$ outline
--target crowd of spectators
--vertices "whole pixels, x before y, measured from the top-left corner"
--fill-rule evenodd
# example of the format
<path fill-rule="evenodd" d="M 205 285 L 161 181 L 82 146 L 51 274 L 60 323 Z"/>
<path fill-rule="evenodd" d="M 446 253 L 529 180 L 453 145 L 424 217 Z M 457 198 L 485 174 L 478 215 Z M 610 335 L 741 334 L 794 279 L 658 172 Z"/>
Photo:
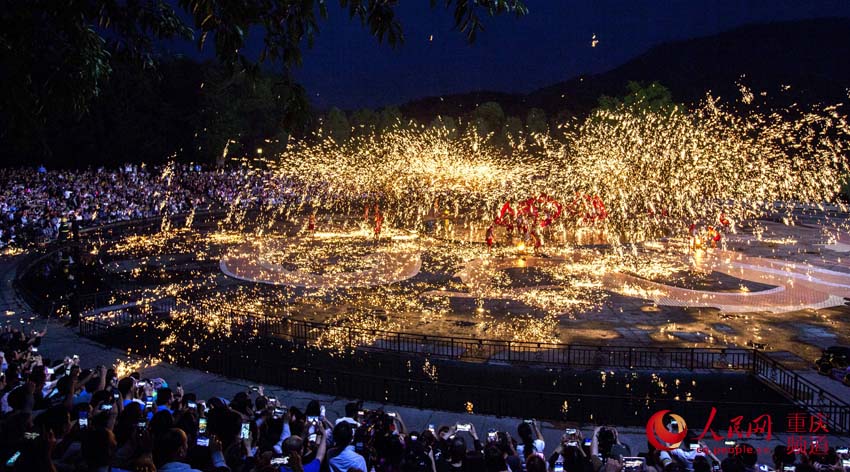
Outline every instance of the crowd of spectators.
<path fill-rule="evenodd" d="M 0 246 L 21 246 L 28 243 L 46 241 L 69 236 L 80 228 L 97 224 L 160 216 L 164 214 L 186 213 L 193 209 L 228 205 L 242 192 L 261 181 L 258 174 L 243 169 L 217 170 L 204 170 L 200 166 L 176 165 L 149 168 L 143 165 L 126 165 L 116 169 L 76 170 L 48 170 L 44 168 L 0 168 Z"/>
<path fill-rule="evenodd" d="M 0 335 L 2 354 L 0 441 L 0 470 L 27 471 L 125 471 L 437 472 L 770 472 L 769 465 L 758 464 L 755 450 L 739 443 L 736 452 L 721 460 L 694 438 L 686 439 L 678 450 L 637 453 L 620 441 L 616 428 L 601 426 L 585 434 L 579 429 L 566 429 L 557 445 L 547 447 L 535 420 L 520 421 L 515 432 L 490 430 L 481 438 L 473 423 L 409 427 L 398 413 L 382 410 L 364 410 L 361 403 L 347 403 L 344 416 L 332 421 L 317 400 L 302 408 L 283 404 L 258 386 L 238 393 L 229 400 L 214 396 L 205 400 L 166 380 L 145 378 L 136 372 L 121 372 L 106 366 L 83 368 L 76 354 L 56 361 L 42 357 L 37 348 L 46 332 L 25 333 L 8 327 Z M 821 455 L 797 455 L 779 445 L 773 458 L 775 470 L 789 471 L 842 470 L 842 460 L 848 459 L 832 449 Z"/>

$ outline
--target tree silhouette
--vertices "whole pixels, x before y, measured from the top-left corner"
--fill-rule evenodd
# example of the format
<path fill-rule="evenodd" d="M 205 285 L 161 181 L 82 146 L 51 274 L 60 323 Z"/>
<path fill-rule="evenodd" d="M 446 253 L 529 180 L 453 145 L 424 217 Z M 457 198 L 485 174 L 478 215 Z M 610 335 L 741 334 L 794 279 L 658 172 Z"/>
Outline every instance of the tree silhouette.
<path fill-rule="evenodd" d="M 288 77 L 289 67 L 301 62 L 303 47 L 312 45 L 319 32 L 319 21 L 327 16 L 327 2 L 323 0 L 179 0 L 178 4 L 193 21 L 190 28 L 166 0 L 81 0 L 66 2 L 47 0 L 6 1 L 0 9 L 0 105 L 0 145 L 14 152 L 35 156 L 49 156 L 51 151 L 46 134 L 51 124 L 70 116 L 78 118 L 88 112 L 94 98 L 100 94 L 117 61 L 132 61 L 147 67 L 154 67 L 153 45 L 162 38 L 196 38 L 199 48 L 212 47 L 218 60 L 236 72 L 246 72 L 250 77 L 259 74 L 259 64 L 268 61 L 282 63 L 284 76 Z M 403 31 L 395 14 L 398 0 L 338 0 L 352 19 L 358 19 L 378 41 L 396 45 L 404 41 Z M 483 28 L 482 16 L 506 14 L 525 15 L 526 7 L 518 0 L 430 0 L 432 8 L 442 4 L 453 10 L 454 26 L 472 41 Z M 242 53 L 250 30 L 262 34 L 263 45 L 258 62 L 252 61 Z"/>

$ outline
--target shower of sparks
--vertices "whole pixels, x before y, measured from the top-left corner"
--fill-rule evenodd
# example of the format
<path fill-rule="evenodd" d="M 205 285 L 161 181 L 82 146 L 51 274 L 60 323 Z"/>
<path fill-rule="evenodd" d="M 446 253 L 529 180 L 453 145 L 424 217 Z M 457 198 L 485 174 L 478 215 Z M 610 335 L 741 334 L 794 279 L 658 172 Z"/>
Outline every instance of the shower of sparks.
<path fill-rule="evenodd" d="M 677 108 L 668 112 L 617 110 L 597 111 L 582 123 L 565 123 L 558 138 L 548 134 L 518 135 L 500 149 L 474 133 L 461 134 L 439 127 L 400 126 L 382 133 L 357 136 L 341 144 L 325 138 L 292 143 L 280 154 L 244 159 L 233 177 L 244 183 L 217 229 L 193 229 L 194 212 L 177 228 L 167 210 L 170 195 L 163 195 L 163 218 L 159 233 L 128 236 L 118 242 L 102 244 L 101 252 L 113 258 L 108 270 L 135 279 L 143 275 L 165 281 L 161 285 L 130 291 L 113 302 L 142 301 L 147 310 L 163 296 L 177 299 L 163 347 L 163 360 L 197 349 L 198 343 L 228 339 L 233 314 L 261 314 L 323 323 L 330 326 L 310 333 L 312 346 L 343 353 L 359 346 L 382 344 L 381 333 L 411 330 L 450 332 L 462 322 L 474 336 L 519 341 L 562 342 L 559 322 L 608 307 L 611 293 L 653 301 L 659 294 L 634 283 L 611 284 L 611 274 L 624 274 L 653 282 L 708 275 L 699 271 L 682 238 L 690 224 L 716 225 L 722 217 L 730 221 L 729 232 L 750 224 L 757 241 L 793 246 L 795 239 L 764 237 L 755 219 L 777 215 L 790 225 L 801 212 L 823 210 L 828 203 L 846 210 L 836 198 L 848 169 L 848 124 L 838 107 L 733 115 L 709 97 L 696 109 Z M 544 194 L 564 206 L 560 216 L 539 231 L 545 257 L 532 257 L 532 242 L 497 226 L 492 253 L 484 244 L 485 234 L 505 202 L 520 202 Z M 311 276 L 312 284 L 241 284 L 218 273 L 218 260 L 248 248 L 254 251 L 264 279 L 282 273 Z M 381 275 L 381 254 L 421 253 L 421 270 Z M 369 284 L 333 284 L 347 274 L 369 271 Z M 166 269 L 175 254 L 191 254 L 179 277 Z M 834 233 L 823 231 L 833 243 L 847 224 L 835 222 Z M 426 361 L 421 370 L 436 380 L 436 367 Z M 383 217 L 383 229 L 375 238 L 375 212 Z M 604 203 L 604 217 L 590 203 L 595 198 Z M 742 89 L 745 104 L 752 101 L 751 92 Z M 162 179 L 173 179 L 173 170 L 166 168 Z M 357 328 L 354 340 L 347 328 Z"/>
<path fill-rule="evenodd" d="M 160 359 L 150 358 L 143 358 L 134 361 L 118 359 L 114 365 L 115 372 L 117 377 L 120 378 L 128 377 L 132 373 L 141 371 L 155 366 L 160 363 Z"/>

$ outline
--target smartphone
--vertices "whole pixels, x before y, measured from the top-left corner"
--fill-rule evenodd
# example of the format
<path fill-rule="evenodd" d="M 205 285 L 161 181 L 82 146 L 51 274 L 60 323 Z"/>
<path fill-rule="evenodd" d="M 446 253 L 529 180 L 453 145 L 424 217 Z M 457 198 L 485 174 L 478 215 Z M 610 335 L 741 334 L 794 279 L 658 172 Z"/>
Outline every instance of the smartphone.
<path fill-rule="evenodd" d="M 796 467 L 794 466 L 783 466 L 783 471 L 786 472 L 795 472 Z"/>
<path fill-rule="evenodd" d="M 288 455 L 287 457 L 279 457 L 271 459 L 270 464 L 273 465 L 288 465 L 289 459 Z"/>
<path fill-rule="evenodd" d="M 592 443 L 592 439 L 590 438 L 585 438 L 584 445 L 586 447 L 590 447 Z"/>
<path fill-rule="evenodd" d="M 112 404 L 101 404 L 99 410 L 102 411 L 107 411 L 112 410 L 113 406 Z"/>
<path fill-rule="evenodd" d="M 32 351 L 33 353 L 37 353 L 38 352 L 38 348 L 36 347 L 32 347 Z"/>
<path fill-rule="evenodd" d="M 250 424 L 248 423 L 242 423 L 241 430 L 240 438 L 245 439 L 251 438 L 250 437 Z"/>
<path fill-rule="evenodd" d="M 256 386 L 251 386 L 250 389 L 251 392 L 258 392 L 259 388 Z"/>
<path fill-rule="evenodd" d="M 141 388 L 146 386 L 146 382 L 144 381 L 138 381 L 136 385 Z"/>
<path fill-rule="evenodd" d="M 566 443 L 567 447 L 578 447 L 578 442 L 576 441 L 570 441 Z"/>
<path fill-rule="evenodd" d="M 564 468 L 563 467 L 563 462 L 559 461 L 556 461 L 553 470 L 553 472 L 563 472 Z"/>
<path fill-rule="evenodd" d="M 411 441 L 416 441 L 418 438 L 418 436 L 416 435 L 410 435 L 409 438 Z"/>
<path fill-rule="evenodd" d="M 195 402 L 187 402 L 187 406 L 190 408 L 194 409 L 197 408 L 197 403 Z"/>
<path fill-rule="evenodd" d="M 645 458 L 639 457 L 623 457 L 623 472 L 641 472 L 645 471 Z"/>
<path fill-rule="evenodd" d="M 17 451 L 6 461 L 6 466 L 10 467 L 14 465 L 17 460 L 20 456 L 21 455 L 21 451 Z"/>
<path fill-rule="evenodd" d="M 464 432 L 469 432 L 471 428 L 471 424 L 462 424 L 458 423 L 457 425 L 456 423 L 456 430 L 459 432 L 463 431 Z"/>
<path fill-rule="evenodd" d="M 24 438 L 28 440 L 33 440 L 37 439 L 40 435 L 39 433 L 33 432 L 25 432 L 24 434 Z"/>
<path fill-rule="evenodd" d="M 308 442 L 315 443 L 317 439 L 317 434 L 315 433 L 308 435 Z"/>
<path fill-rule="evenodd" d="M 842 466 L 846 468 L 850 468 L 850 459 L 842 459 Z"/>
<path fill-rule="evenodd" d="M 267 399 L 270 404 L 275 404 L 277 401 L 276 397 L 272 396 L 268 396 Z"/>
<path fill-rule="evenodd" d="M 311 424 L 315 424 L 318 423 L 319 417 L 317 416 L 308 416 L 307 418 L 307 422 Z"/>
<path fill-rule="evenodd" d="M 534 420 L 532 419 L 524 419 L 523 422 L 530 424 L 532 424 Z"/>
<path fill-rule="evenodd" d="M 321 406 L 320 409 L 320 418 L 324 419 L 326 411 L 325 406 Z M 394 414 L 391 414 L 391 416 L 394 416 Z"/>
<path fill-rule="evenodd" d="M 433 433 L 435 433 L 435 428 L 434 424 L 428 424 L 427 429 Z"/>
<path fill-rule="evenodd" d="M 695 451 L 699 449 L 700 445 L 697 443 L 693 443 L 692 445 L 691 443 L 689 447 L 691 451 Z"/>
<path fill-rule="evenodd" d="M 147 425 L 146 421 L 139 421 L 137 424 L 137 429 L 142 430 L 144 430 L 145 429 Z"/>
<path fill-rule="evenodd" d="M 196 441 L 196 445 L 199 446 L 204 446 L 208 447 L 209 445 L 209 438 L 203 436 L 199 436 Z"/>
<path fill-rule="evenodd" d="M 198 433 L 201 434 L 205 434 L 207 429 L 207 419 L 205 418 L 199 418 L 198 423 Z"/>
<path fill-rule="evenodd" d="M 565 434 L 568 436 L 576 435 L 577 433 L 577 429 L 572 428 L 569 428 L 565 429 Z"/>
<path fill-rule="evenodd" d="M 148 409 L 152 409 L 153 407 L 153 398 L 152 396 L 148 396 L 145 400 L 145 408 Z"/>
<path fill-rule="evenodd" d="M 274 411 L 274 416 L 275 418 L 279 418 L 283 416 L 285 412 L 286 411 L 281 408 L 275 408 Z"/>
<path fill-rule="evenodd" d="M 497 439 L 497 434 L 496 430 L 492 429 L 488 431 L 488 441 L 491 442 L 495 442 Z"/>
<path fill-rule="evenodd" d="M 49 366 L 46 370 L 48 375 L 52 375 L 56 372 L 55 371 L 53 368 L 49 368 Z"/>
<path fill-rule="evenodd" d="M 120 396 L 119 390 L 118 392 L 117 390 L 113 392 L 113 399 L 115 400 L 119 400 Z"/>
<path fill-rule="evenodd" d="M 846 448 L 840 448 L 836 449 L 836 453 L 841 454 L 848 454 L 848 448 L 844 447 Z"/>

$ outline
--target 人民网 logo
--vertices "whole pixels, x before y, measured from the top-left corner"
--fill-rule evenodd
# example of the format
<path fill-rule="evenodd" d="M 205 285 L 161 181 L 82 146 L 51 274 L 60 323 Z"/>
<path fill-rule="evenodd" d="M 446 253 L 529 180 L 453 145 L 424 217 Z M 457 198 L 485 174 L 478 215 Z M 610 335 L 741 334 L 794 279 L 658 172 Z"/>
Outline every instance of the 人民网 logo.
<path fill-rule="evenodd" d="M 649 443 L 658 450 L 665 451 L 669 451 L 678 447 L 687 435 L 687 426 L 685 420 L 680 416 L 667 410 L 662 410 L 655 413 L 648 421 L 646 427 L 646 435 Z M 671 426 L 676 429 L 676 432 L 669 431 L 664 423 L 664 419 L 668 412 L 671 419 Z"/>

